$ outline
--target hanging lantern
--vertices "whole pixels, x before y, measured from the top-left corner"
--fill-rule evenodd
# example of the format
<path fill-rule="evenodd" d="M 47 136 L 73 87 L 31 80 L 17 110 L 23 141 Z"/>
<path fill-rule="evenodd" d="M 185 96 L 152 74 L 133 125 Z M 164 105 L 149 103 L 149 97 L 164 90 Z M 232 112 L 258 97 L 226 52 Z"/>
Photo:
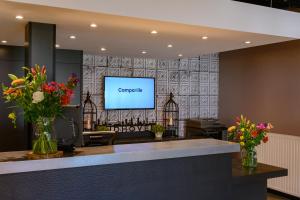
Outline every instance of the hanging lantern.
<path fill-rule="evenodd" d="M 179 124 L 179 108 L 177 103 L 173 100 L 174 96 L 171 92 L 170 94 L 170 98 L 165 105 L 163 111 L 164 118 L 163 119 L 165 130 L 165 136 L 178 136 Z"/>
<path fill-rule="evenodd" d="M 95 127 L 97 119 L 97 108 L 95 104 L 95 103 L 92 102 L 90 93 L 88 91 L 86 98 L 84 102 L 83 111 L 83 123 L 84 131 L 91 131 L 95 130 Z"/>

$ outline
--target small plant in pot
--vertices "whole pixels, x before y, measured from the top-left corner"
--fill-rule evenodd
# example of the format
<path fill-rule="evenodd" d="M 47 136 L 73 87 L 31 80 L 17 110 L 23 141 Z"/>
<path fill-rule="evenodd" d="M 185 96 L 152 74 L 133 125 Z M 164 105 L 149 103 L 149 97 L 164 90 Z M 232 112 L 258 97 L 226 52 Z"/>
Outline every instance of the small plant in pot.
<path fill-rule="evenodd" d="M 107 126 L 103 125 L 97 125 L 96 128 L 97 131 L 110 131 L 110 130 Z"/>
<path fill-rule="evenodd" d="M 155 137 L 160 139 L 161 137 L 162 139 L 162 136 L 165 130 L 163 126 L 159 124 L 156 124 L 151 127 L 151 131 L 155 133 Z"/>

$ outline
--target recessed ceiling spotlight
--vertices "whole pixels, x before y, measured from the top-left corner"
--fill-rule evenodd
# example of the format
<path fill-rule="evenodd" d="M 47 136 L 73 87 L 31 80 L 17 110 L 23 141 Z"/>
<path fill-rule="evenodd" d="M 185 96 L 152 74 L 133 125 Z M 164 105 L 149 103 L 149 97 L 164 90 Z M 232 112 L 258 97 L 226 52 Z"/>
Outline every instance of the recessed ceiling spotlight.
<path fill-rule="evenodd" d="M 208 38 L 208 36 L 203 36 L 202 38 L 203 40 L 207 40 Z"/>
<path fill-rule="evenodd" d="M 2 40 L 1 43 L 6 44 L 8 42 L 6 40 Z"/>
<path fill-rule="evenodd" d="M 167 44 L 169 45 L 166 47 L 171 48 L 174 46 L 172 44 Z"/>
<path fill-rule="evenodd" d="M 89 27 L 96 28 L 97 26 L 97 24 L 93 23 L 89 25 L 91 26 Z"/>
<path fill-rule="evenodd" d="M 60 48 L 60 45 L 58 44 L 55 45 L 56 48 Z"/>
<path fill-rule="evenodd" d="M 107 49 L 103 47 L 99 50 L 104 51 L 108 50 Z"/>
<path fill-rule="evenodd" d="M 155 30 L 153 30 L 152 29 L 151 34 L 157 34 L 159 33 Z"/>
<path fill-rule="evenodd" d="M 74 35 L 69 36 L 70 39 L 76 39 L 76 36 Z"/>
<path fill-rule="evenodd" d="M 145 54 L 148 52 L 144 50 L 140 53 Z"/>
<path fill-rule="evenodd" d="M 21 15 L 17 15 L 15 18 L 19 20 L 22 20 L 24 17 Z"/>
<path fill-rule="evenodd" d="M 251 41 L 245 41 L 245 44 L 251 44 Z"/>
<path fill-rule="evenodd" d="M 182 54 L 178 54 L 178 57 L 182 57 L 183 55 Z"/>

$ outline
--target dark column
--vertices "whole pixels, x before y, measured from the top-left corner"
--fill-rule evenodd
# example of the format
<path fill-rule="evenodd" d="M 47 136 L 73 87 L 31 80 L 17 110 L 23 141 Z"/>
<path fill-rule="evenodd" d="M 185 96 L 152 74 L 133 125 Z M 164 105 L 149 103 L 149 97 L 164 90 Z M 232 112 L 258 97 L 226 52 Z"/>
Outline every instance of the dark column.
<path fill-rule="evenodd" d="M 55 81 L 55 54 L 56 32 L 56 25 L 52 24 L 48 24 L 32 22 L 30 22 L 26 25 L 25 36 L 25 66 L 31 67 L 37 64 L 41 66 L 45 65 L 47 69 L 47 81 Z M 32 129 L 30 124 L 26 124 L 25 130 L 28 137 L 28 149 L 31 149 L 32 143 Z"/>
<path fill-rule="evenodd" d="M 48 81 L 55 80 L 55 53 L 56 31 L 56 25 L 32 22 L 29 22 L 26 27 L 25 40 L 26 41 L 25 46 L 26 50 L 25 51 L 25 64 L 31 67 L 37 64 L 41 65 L 45 65 L 47 69 L 47 75 Z"/>

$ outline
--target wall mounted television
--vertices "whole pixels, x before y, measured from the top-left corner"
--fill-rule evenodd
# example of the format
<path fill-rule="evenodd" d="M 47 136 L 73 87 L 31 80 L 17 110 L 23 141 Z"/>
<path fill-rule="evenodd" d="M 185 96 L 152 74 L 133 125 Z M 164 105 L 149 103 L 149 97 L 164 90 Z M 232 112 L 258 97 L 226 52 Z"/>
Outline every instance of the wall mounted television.
<path fill-rule="evenodd" d="M 104 110 L 118 110 L 139 109 L 155 109 L 155 79 L 146 77 L 124 77 L 108 76 L 104 76 Z"/>

